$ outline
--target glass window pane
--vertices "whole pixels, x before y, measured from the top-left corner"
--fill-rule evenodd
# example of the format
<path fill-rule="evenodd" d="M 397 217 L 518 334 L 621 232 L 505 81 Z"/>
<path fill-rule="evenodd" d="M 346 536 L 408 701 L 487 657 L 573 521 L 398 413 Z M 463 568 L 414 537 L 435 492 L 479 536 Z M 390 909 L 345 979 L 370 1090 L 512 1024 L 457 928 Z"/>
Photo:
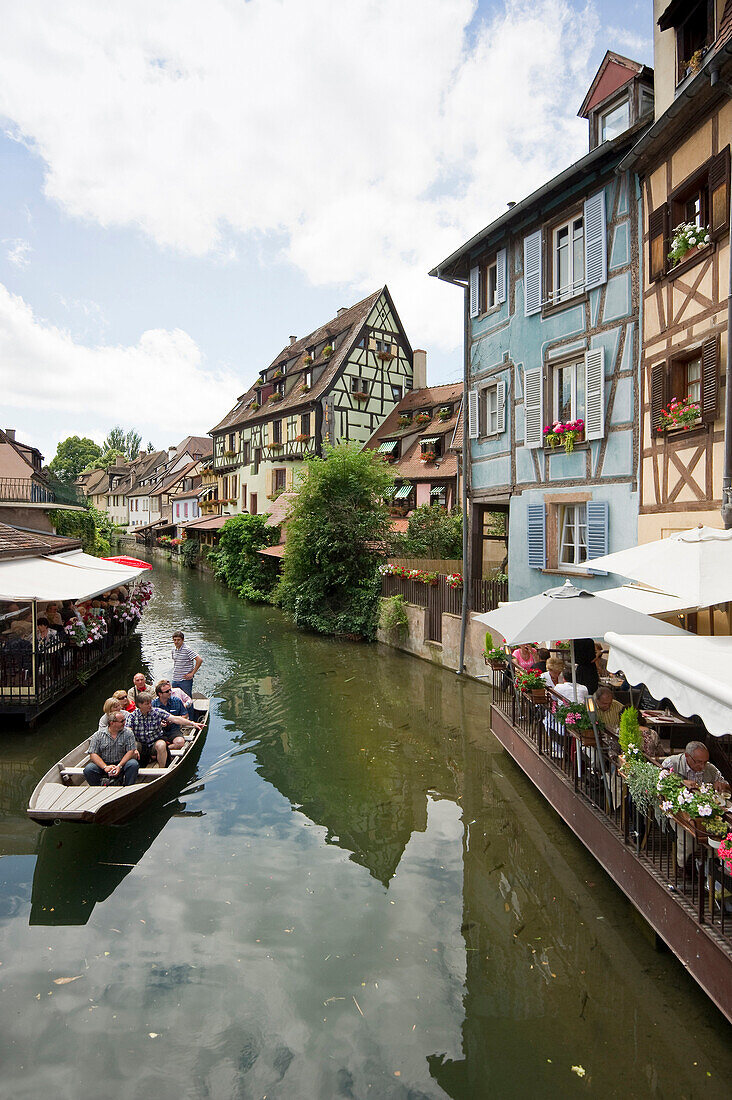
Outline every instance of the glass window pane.
<path fill-rule="evenodd" d="M 701 398 L 701 359 L 696 359 L 689 362 L 686 367 L 686 379 L 687 385 L 686 390 L 686 394 L 681 396 L 688 396 L 693 402 L 700 402 Z"/>
<path fill-rule="evenodd" d="M 569 234 L 569 227 L 566 226 L 556 232 L 556 253 L 555 266 L 556 284 L 555 288 L 558 298 L 566 293 L 570 279 Z"/>
<path fill-rule="evenodd" d="M 565 421 L 573 419 L 572 414 L 572 377 L 573 369 L 570 365 L 556 368 L 556 397 L 555 418 L 560 421 Z"/>
<path fill-rule="evenodd" d="M 487 270 L 487 303 L 486 308 L 491 309 L 496 305 L 497 283 L 497 265 L 494 263 L 489 266 Z"/>
<path fill-rule="evenodd" d="M 613 139 L 626 130 L 630 126 L 629 103 L 629 99 L 624 101 L 605 113 L 601 117 L 601 140 L 605 141 Z"/>
<path fill-rule="evenodd" d="M 578 219 L 574 222 L 573 237 L 573 263 L 572 276 L 575 289 L 582 289 L 584 285 L 584 242 L 583 219 Z"/>
<path fill-rule="evenodd" d="M 579 362 L 572 367 L 575 376 L 576 392 L 576 396 L 574 412 L 572 419 L 585 419 L 586 406 L 585 391 L 586 382 L 584 364 Z"/>

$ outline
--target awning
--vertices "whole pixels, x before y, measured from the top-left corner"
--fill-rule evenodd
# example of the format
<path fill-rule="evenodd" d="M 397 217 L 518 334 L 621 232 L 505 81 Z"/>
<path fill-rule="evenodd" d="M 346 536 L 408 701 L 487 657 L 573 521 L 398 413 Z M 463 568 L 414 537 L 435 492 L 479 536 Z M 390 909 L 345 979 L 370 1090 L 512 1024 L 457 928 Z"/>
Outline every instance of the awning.
<path fill-rule="evenodd" d="M 688 601 L 675 596 L 632 585 L 625 585 L 617 588 L 602 590 L 599 594 L 602 598 L 648 615 L 657 615 L 683 612 L 695 608 Z"/>
<path fill-rule="evenodd" d="M 285 548 L 284 544 L 272 546 L 263 548 L 258 551 L 259 554 L 279 559 L 283 557 Z"/>
<path fill-rule="evenodd" d="M 396 491 L 396 486 L 392 485 L 387 487 L 384 491 L 384 497 L 393 497 Z"/>
<path fill-rule="evenodd" d="M 121 584 L 130 582 L 140 575 L 143 570 L 118 567 L 114 570 L 75 564 L 66 559 L 74 555 L 18 559 L 0 562 L 0 599 L 10 601 L 32 600 L 51 601 L 76 601 L 95 597 Z"/>
<path fill-rule="evenodd" d="M 423 437 L 420 441 L 421 445 L 433 444 L 437 442 L 440 437 Z"/>
<path fill-rule="evenodd" d="M 384 441 L 378 448 L 376 452 L 380 454 L 385 453 L 390 453 L 396 448 L 397 444 L 396 440 Z"/>
<path fill-rule="evenodd" d="M 95 557 L 79 550 L 48 556 L 47 560 L 61 562 L 72 567 L 91 569 L 100 572 L 117 575 L 117 583 L 128 583 L 142 574 L 146 569 L 144 565 L 136 566 L 127 565 L 107 559 Z"/>
<path fill-rule="evenodd" d="M 732 683 L 729 676 L 732 663 L 732 636 L 708 637 L 689 635 L 663 637 L 638 635 L 632 637 L 609 632 L 604 635 L 610 647 L 607 663 L 610 671 L 622 670 L 631 685 L 644 683 L 655 698 L 671 700 L 679 713 L 687 717 L 698 715 L 710 733 L 718 737 L 732 733 Z"/>
<path fill-rule="evenodd" d="M 404 483 L 397 489 L 394 495 L 394 499 L 403 499 L 409 496 L 413 486 L 411 483 Z"/>
<path fill-rule="evenodd" d="M 430 491 L 430 496 L 439 496 L 443 495 L 446 491 L 447 487 L 446 485 L 440 485 L 438 486 L 433 486 Z"/>

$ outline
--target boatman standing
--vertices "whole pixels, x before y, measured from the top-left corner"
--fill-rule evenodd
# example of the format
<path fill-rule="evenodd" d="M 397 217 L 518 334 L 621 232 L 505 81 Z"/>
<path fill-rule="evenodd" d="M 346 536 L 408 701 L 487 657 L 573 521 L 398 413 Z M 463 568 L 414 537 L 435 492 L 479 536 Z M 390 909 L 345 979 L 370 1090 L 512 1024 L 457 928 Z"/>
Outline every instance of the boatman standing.
<path fill-rule="evenodd" d="M 172 636 L 174 647 L 172 654 L 174 664 L 172 686 L 186 692 L 191 697 L 193 693 L 193 680 L 195 675 L 202 663 L 202 658 L 193 652 L 191 648 L 184 643 L 184 635 L 182 631 L 175 631 Z"/>

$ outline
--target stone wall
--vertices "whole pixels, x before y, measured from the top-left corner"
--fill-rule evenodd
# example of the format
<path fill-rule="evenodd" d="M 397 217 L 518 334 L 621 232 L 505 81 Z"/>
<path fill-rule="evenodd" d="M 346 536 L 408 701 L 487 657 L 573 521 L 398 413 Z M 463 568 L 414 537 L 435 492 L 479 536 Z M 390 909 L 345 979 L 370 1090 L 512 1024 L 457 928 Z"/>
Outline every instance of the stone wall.
<path fill-rule="evenodd" d="M 379 628 L 377 639 L 382 643 L 455 671 L 458 667 L 461 617 L 443 612 L 442 621 L 442 643 L 427 640 L 426 609 L 413 604 L 404 603 L 409 625 L 408 632 L 397 635 L 393 632 L 388 634 Z M 484 624 L 475 622 L 475 613 L 470 612 L 466 632 L 464 662 L 466 674 L 476 679 L 485 680 L 490 671 L 483 660 L 487 628 Z M 503 640 L 496 634 L 496 645 Z"/>

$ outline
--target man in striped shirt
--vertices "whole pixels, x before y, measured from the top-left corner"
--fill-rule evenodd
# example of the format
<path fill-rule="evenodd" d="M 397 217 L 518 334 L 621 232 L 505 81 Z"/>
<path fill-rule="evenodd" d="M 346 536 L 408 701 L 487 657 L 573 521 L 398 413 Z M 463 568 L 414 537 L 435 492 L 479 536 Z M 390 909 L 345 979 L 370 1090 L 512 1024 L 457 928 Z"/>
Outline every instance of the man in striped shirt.
<path fill-rule="evenodd" d="M 195 675 L 202 663 L 202 658 L 193 652 L 193 650 L 184 644 L 184 635 L 182 631 L 175 631 L 172 636 L 174 647 L 172 654 L 174 665 L 172 681 L 172 687 L 183 689 L 190 697 L 193 693 L 193 680 Z"/>

